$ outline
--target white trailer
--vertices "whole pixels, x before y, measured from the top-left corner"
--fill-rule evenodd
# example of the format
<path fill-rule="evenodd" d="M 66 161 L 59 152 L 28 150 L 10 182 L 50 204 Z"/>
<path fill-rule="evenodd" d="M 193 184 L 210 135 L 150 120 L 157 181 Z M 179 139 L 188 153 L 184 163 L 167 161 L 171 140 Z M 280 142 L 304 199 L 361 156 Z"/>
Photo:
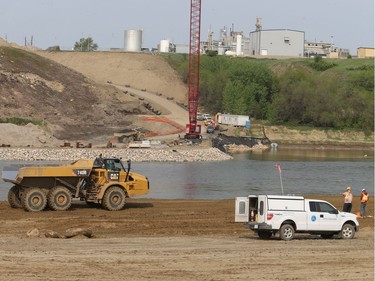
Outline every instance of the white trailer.
<path fill-rule="evenodd" d="M 219 124 L 230 125 L 242 127 L 245 127 L 247 123 L 250 124 L 249 122 L 250 122 L 249 116 L 243 115 L 222 114 L 221 114 L 218 114 L 217 117 L 218 120 L 217 120 Z"/>

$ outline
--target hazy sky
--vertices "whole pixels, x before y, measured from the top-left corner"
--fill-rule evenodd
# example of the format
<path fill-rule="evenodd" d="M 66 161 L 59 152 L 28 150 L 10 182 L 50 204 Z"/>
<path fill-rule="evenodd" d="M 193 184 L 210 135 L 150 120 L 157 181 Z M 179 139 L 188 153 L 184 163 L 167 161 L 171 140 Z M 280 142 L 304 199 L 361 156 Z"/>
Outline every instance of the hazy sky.
<path fill-rule="evenodd" d="M 189 44 L 189 30 L 190 0 L 160 0 L 156 1 L 146 0 L 0 0 L 0 36 L 8 41 L 24 45 L 25 35 L 29 42 L 32 35 L 34 45 L 44 49 L 53 45 L 59 45 L 64 49 L 71 49 L 80 38 L 91 36 L 101 49 L 108 49 L 112 47 L 124 48 L 124 31 L 130 29 L 143 29 L 143 47 L 153 48 L 163 39 L 169 39 L 178 44 Z M 202 0 L 201 40 L 206 42 L 209 28 L 214 32 L 214 39 L 219 39 L 220 29 L 226 26 L 228 31 L 234 25 L 235 31 L 243 31 L 246 37 L 255 29 L 256 17 L 262 18 L 263 29 L 290 29 L 304 31 L 306 40 L 332 42 L 338 47 L 350 49 L 351 54 L 356 54 L 357 47 L 374 47 L 374 0 L 261 0 L 257 1 L 249 0 Z"/>

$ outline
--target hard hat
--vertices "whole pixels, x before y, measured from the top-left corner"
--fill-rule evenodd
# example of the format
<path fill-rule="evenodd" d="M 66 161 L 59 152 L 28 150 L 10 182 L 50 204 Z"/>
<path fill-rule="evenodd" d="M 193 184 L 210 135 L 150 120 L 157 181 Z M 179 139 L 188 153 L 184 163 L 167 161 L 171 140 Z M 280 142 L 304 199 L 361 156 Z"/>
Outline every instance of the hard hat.
<path fill-rule="evenodd" d="M 363 189 L 362 188 L 362 192 L 367 190 Z"/>
<path fill-rule="evenodd" d="M 347 190 L 351 190 L 351 187 L 347 187 Z"/>

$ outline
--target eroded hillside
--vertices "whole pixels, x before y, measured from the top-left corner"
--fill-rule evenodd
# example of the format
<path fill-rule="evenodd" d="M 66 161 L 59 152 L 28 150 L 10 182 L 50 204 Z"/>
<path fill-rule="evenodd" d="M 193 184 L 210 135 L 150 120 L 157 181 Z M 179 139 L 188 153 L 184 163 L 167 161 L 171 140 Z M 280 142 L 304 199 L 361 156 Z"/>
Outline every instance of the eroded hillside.
<path fill-rule="evenodd" d="M 37 54 L 9 46 L 0 46 L 0 119 L 15 117 L 42 121 L 46 122 L 48 128 L 56 138 L 67 140 L 87 140 L 105 135 L 112 135 L 114 131 L 126 128 L 132 124 L 133 115 L 149 113 L 139 100 L 123 93 L 111 85 L 101 85 L 87 78 L 82 74 Z"/>
<path fill-rule="evenodd" d="M 62 64 L 83 74 L 98 83 L 102 84 L 110 81 L 118 85 L 128 85 L 132 88 L 140 90 L 142 89 L 152 93 L 161 93 L 163 96 L 172 98 L 176 101 L 183 103 L 187 103 L 187 86 L 182 82 L 181 78 L 162 57 L 156 54 L 146 53 L 107 52 L 53 52 L 39 51 L 36 53 Z"/>

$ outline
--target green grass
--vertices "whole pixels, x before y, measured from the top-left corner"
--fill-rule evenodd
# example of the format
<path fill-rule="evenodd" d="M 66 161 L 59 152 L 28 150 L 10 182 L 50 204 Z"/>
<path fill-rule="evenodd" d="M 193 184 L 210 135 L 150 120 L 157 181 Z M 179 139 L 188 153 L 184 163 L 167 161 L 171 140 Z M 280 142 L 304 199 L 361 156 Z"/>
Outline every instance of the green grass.
<path fill-rule="evenodd" d="M 26 63 L 27 64 L 39 66 L 41 68 L 45 70 L 49 68 L 50 65 L 48 60 L 30 52 L 25 51 L 21 49 L 11 47 L 1 46 L 0 47 L 0 54 L 4 56 L 9 60 L 16 63 L 20 63 L 22 65 Z"/>
<path fill-rule="evenodd" d="M 9 117 L 11 118 L 0 119 L 0 123 L 8 123 L 21 126 L 24 126 L 30 123 L 39 126 L 44 126 L 45 124 L 45 122 L 41 120 L 36 120 L 28 119 L 17 117 Z"/>

